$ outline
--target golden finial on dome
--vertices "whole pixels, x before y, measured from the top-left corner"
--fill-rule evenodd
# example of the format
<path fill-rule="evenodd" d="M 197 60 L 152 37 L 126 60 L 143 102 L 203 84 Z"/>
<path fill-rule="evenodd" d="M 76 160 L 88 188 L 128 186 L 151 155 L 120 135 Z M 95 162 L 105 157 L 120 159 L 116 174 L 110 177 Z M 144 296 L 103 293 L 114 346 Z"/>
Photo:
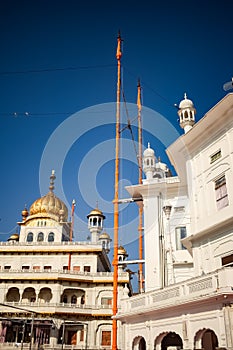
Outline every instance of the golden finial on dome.
<path fill-rule="evenodd" d="M 24 222 L 29 214 L 25 203 L 25 206 L 22 212 L 21 211 L 22 217 L 22 219 Z"/>
<path fill-rule="evenodd" d="M 52 172 L 50 176 L 50 184 L 49 188 L 50 192 L 53 192 L 54 188 L 54 181 L 56 178 L 55 174 L 55 170 L 52 170 Z"/>

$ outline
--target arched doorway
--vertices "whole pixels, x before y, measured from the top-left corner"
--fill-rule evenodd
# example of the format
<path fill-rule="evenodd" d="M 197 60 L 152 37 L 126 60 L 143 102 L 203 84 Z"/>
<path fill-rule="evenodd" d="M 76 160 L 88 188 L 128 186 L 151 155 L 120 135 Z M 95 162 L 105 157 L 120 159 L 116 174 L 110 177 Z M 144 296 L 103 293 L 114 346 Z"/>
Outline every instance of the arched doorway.
<path fill-rule="evenodd" d="M 194 341 L 195 343 L 195 349 L 214 350 L 217 348 L 218 348 L 218 339 L 214 331 L 210 329 L 205 329 L 205 328 L 201 330 L 200 330 L 196 333 Z"/>
<path fill-rule="evenodd" d="M 183 344 L 182 340 L 180 336 L 174 332 L 168 332 L 163 338 L 161 342 L 161 350 L 166 350 L 170 347 L 176 347 L 177 350 L 182 349 L 183 349 Z"/>
<path fill-rule="evenodd" d="M 146 343 L 145 339 L 141 336 L 136 337 L 133 341 L 132 350 L 146 350 Z"/>

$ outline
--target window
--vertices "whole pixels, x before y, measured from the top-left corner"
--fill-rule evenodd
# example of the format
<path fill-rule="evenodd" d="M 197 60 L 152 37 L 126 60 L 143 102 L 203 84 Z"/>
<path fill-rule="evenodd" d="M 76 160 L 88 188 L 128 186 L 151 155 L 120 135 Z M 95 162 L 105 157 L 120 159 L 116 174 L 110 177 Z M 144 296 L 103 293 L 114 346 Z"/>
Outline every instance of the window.
<path fill-rule="evenodd" d="M 223 257 L 222 258 L 222 266 L 233 266 L 233 254 Z"/>
<path fill-rule="evenodd" d="M 48 271 L 47 272 L 51 271 L 52 267 L 48 265 L 44 266 L 44 271 Z"/>
<path fill-rule="evenodd" d="M 84 272 L 90 272 L 91 271 L 91 267 L 89 266 L 84 266 Z"/>
<path fill-rule="evenodd" d="M 22 270 L 25 271 L 29 270 L 31 268 L 28 266 L 24 266 L 26 265 L 22 266 Z"/>
<path fill-rule="evenodd" d="M 4 268 L 4 270 L 10 270 L 11 268 L 11 266 L 9 265 L 5 265 Z"/>
<path fill-rule="evenodd" d="M 186 227 L 184 226 L 182 227 L 177 227 L 175 228 L 176 242 L 176 249 L 179 250 L 184 250 L 186 249 L 181 242 L 181 239 L 185 238 L 187 236 Z"/>
<path fill-rule="evenodd" d="M 67 272 L 68 270 L 68 266 L 66 265 L 67 266 L 63 266 L 63 272 Z"/>
<path fill-rule="evenodd" d="M 33 242 L 33 233 L 31 232 L 29 232 L 27 236 L 27 242 Z"/>
<path fill-rule="evenodd" d="M 103 297 L 102 299 L 101 297 L 101 305 L 111 306 L 112 304 L 112 298 L 107 297 Z"/>
<path fill-rule="evenodd" d="M 39 242 L 44 241 L 44 236 L 43 232 L 39 232 L 38 236 L 37 237 L 37 241 Z"/>
<path fill-rule="evenodd" d="M 219 210 L 229 205 L 228 199 L 228 195 L 227 191 L 225 175 L 216 180 L 215 183 L 215 187 L 216 199 L 217 209 Z"/>
<path fill-rule="evenodd" d="M 80 271 L 80 266 L 73 266 L 73 271 L 78 272 Z"/>
<path fill-rule="evenodd" d="M 211 164 L 216 161 L 220 158 L 221 158 L 222 154 L 221 156 L 221 150 L 218 150 L 218 151 L 214 153 L 214 154 L 210 156 L 210 164 Z"/>
<path fill-rule="evenodd" d="M 48 236 L 48 242 L 54 242 L 54 233 L 52 232 L 50 232 Z"/>
<path fill-rule="evenodd" d="M 111 331 L 102 331 L 101 344 L 101 346 L 110 346 L 111 344 Z"/>
<path fill-rule="evenodd" d="M 33 270 L 35 271 L 39 271 L 40 270 L 40 266 L 33 266 Z"/>

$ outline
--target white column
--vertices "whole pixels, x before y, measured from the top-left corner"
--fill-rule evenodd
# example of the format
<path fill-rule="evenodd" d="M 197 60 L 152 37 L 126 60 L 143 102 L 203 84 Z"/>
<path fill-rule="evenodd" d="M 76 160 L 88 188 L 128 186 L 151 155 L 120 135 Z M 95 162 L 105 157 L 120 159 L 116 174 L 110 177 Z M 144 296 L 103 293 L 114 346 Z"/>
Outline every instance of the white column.
<path fill-rule="evenodd" d="M 146 292 L 154 289 L 158 289 L 162 287 L 163 271 L 163 256 L 162 252 L 163 238 L 163 233 L 161 230 L 161 217 L 162 213 L 161 204 L 161 199 L 157 196 L 151 192 L 151 196 L 147 196 L 147 198 L 144 198 L 144 239 L 145 261 L 145 290 Z"/>

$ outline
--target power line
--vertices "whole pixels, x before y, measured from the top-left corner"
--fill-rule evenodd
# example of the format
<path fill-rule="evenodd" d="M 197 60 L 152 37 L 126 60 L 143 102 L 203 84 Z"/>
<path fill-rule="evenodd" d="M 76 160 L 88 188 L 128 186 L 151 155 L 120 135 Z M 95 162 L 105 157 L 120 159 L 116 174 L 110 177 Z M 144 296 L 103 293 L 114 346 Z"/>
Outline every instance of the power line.
<path fill-rule="evenodd" d="M 142 84 L 142 85 L 146 87 L 159 97 L 171 107 L 176 108 L 176 107 L 173 102 L 172 104 L 166 97 L 165 97 L 159 93 L 159 92 L 154 89 L 148 84 L 143 80 L 142 81 L 141 80 Z M 132 76 L 137 77 L 137 75 L 130 71 L 128 68 L 124 67 L 125 70 Z"/>
<path fill-rule="evenodd" d="M 66 67 L 54 68 L 36 69 L 28 70 L 10 71 L 0 71 L 0 75 L 8 75 L 21 74 L 40 73 L 48 72 L 65 71 L 83 70 L 92 69 L 105 68 L 116 67 L 116 65 L 114 64 L 107 64 L 105 65 L 94 65 L 84 66 Z"/>

